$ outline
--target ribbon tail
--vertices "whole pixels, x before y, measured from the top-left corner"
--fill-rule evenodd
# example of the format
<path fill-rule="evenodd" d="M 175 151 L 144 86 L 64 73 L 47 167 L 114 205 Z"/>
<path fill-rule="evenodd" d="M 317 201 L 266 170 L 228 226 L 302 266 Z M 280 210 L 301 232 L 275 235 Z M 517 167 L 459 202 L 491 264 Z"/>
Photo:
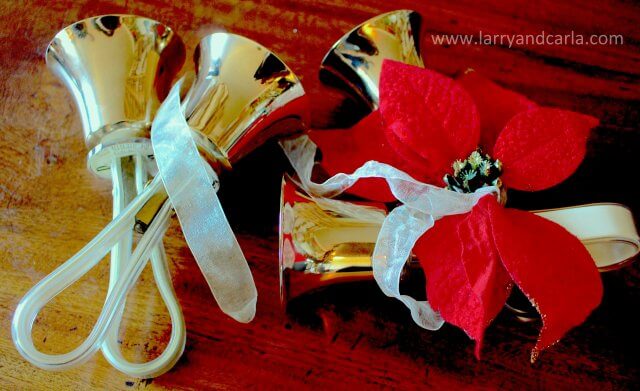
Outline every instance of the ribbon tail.
<path fill-rule="evenodd" d="M 351 186 L 357 179 L 351 178 L 347 175 L 342 173 L 338 174 L 321 184 L 315 183 L 311 180 L 313 170 L 315 163 L 315 157 L 317 149 L 317 145 L 306 135 L 297 136 L 297 137 L 281 140 L 279 143 L 294 170 L 298 176 L 297 184 L 310 194 L 315 196 L 324 197 L 332 197 L 338 195 Z"/>
<path fill-rule="evenodd" d="M 180 82 L 178 82 L 159 109 L 153 122 L 151 139 L 159 172 L 170 200 L 179 220 L 187 243 L 215 299 L 223 312 L 240 322 L 250 322 L 256 314 L 257 291 L 247 262 L 227 220 L 212 183 L 212 177 L 217 180 L 216 175 L 201 158 L 194 142 L 180 106 Z"/>

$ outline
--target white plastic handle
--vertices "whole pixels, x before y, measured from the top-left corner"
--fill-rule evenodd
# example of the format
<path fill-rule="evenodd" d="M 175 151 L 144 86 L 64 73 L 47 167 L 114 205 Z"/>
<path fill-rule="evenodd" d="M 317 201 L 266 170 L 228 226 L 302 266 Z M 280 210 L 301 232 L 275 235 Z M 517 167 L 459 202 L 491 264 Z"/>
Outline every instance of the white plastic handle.
<path fill-rule="evenodd" d="M 122 355 L 118 337 L 123 311 L 125 307 L 124 302 L 118 315 L 114 318 L 101 349 L 104 357 L 110 364 L 120 371 L 130 376 L 141 378 L 157 377 L 171 369 L 179 359 L 183 353 L 186 341 L 186 328 L 182 311 L 174 290 L 164 248 L 161 241 L 154 248 L 151 254 L 151 264 L 156 285 L 171 318 L 171 334 L 168 344 L 159 356 L 150 361 L 142 363 L 134 363 L 129 361 Z M 129 201 L 126 192 L 127 187 L 122 174 L 122 170 L 115 170 L 113 174 L 114 204 L 114 218 L 116 218 L 120 211 Z M 110 292 L 114 283 L 121 275 L 120 271 L 125 268 L 130 258 L 123 250 L 116 252 L 117 246 L 112 249 L 112 259 L 110 281 Z M 148 177 L 148 168 L 142 155 L 135 155 L 135 187 L 138 194 L 142 193 Z M 127 239 L 133 235 L 126 235 Z"/>
<path fill-rule="evenodd" d="M 537 211 L 533 213 L 559 224 L 580 239 L 592 256 L 599 270 L 604 271 L 615 269 L 621 267 L 636 256 L 640 250 L 640 241 L 631 211 L 623 205 L 612 203 L 598 203 L 577 206 Z"/>
<path fill-rule="evenodd" d="M 107 296 L 104 306 L 89 336 L 76 348 L 70 352 L 61 354 L 45 354 L 35 348 L 32 336 L 32 327 L 37 315 L 44 306 L 67 287 L 78 280 L 99 262 L 104 256 L 133 225 L 135 214 L 162 185 L 160 178 L 155 178 L 146 189 L 129 204 L 116 219 L 112 221 L 92 240 L 76 254 L 29 290 L 17 306 L 12 323 L 12 337 L 18 350 L 24 358 L 40 368 L 52 370 L 62 370 L 84 362 L 100 348 L 114 319 L 123 306 L 125 298 L 142 271 L 153 249 L 158 246 L 169 224 L 171 205 L 167 201 L 162 207 L 147 231 L 140 240 L 127 265 Z"/>

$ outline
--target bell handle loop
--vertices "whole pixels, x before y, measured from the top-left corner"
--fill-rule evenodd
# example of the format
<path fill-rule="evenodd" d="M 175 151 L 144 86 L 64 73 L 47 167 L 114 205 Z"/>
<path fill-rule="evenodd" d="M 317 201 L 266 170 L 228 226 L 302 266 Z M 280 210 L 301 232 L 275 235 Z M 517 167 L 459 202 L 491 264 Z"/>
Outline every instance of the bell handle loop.
<path fill-rule="evenodd" d="M 125 304 L 121 306 L 119 316 L 116 316 L 111 325 L 101 348 L 103 354 L 106 360 L 119 371 L 138 378 L 150 378 L 160 376 L 172 368 L 182 355 L 186 342 L 186 328 L 183 315 L 173 285 L 164 247 L 161 241 L 153 249 L 151 255 L 151 263 L 153 274 L 158 290 L 171 318 L 171 333 L 169 341 L 161 354 L 151 361 L 140 363 L 134 363 L 127 360 L 121 352 L 121 346 L 119 342 L 119 333 L 120 323 Z M 138 154 L 134 156 L 135 164 L 135 185 L 138 195 L 144 191 L 148 175 L 143 156 Z M 117 270 L 109 280 L 115 282 L 121 276 Z M 124 258 L 125 264 L 120 267 L 126 267 L 126 262 L 130 258 Z M 114 181 L 114 188 L 119 187 L 115 184 L 119 182 Z M 114 201 L 114 214 L 116 205 Z M 127 201 L 120 205 L 126 205 Z"/>
<path fill-rule="evenodd" d="M 141 239 L 133 254 L 130 262 L 107 296 L 104 306 L 97 321 L 88 337 L 73 351 L 62 354 L 45 354 L 36 349 L 32 337 L 32 329 L 34 321 L 42 308 L 62 291 L 82 277 L 98 263 L 123 235 L 123 231 L 131 228 L 134 214 L 162 185 L 160 178 L 155 178 L 148 187 L 125 208 L 117 219 L 113 220 L 95 237 L 76 254 L 29 290 L 17 306 L 12 323 L 12 337 L 19 352 L 29 361 L 42 369 L 61 370 L 83 362 L 99 349 L 113 319 L 128 293 L 143 269 L 152 249 L 157 246 L 168 226 L 171 207 L 170 203 L 165 204 L 159 214 L 158 218 L 153 221 L 147 232 Z"/>
<path fill-rule="evenodd" d="M 148 378 L 157 377 L 165 373 L 175 365 L 183 353 L 186 342 L 186 328 L 181 309 L 175 295 L 169 271 L 165 252 L 163 246 L 156 246 L 151 255 L 151 260 L 154 278 L 157 284 L 159 293 L 166 306 L 171 319 L 172 326 L 169 341 L 162 353 L 153 360 L 143 363 L 131 363 L 122 355 L 118 341 L 118 335 L 119 329 L 114 321 L 109 330 L 102 347 L 103 355 L 114 367 L 130 376 L 134 376 L 138 378 Z"/>

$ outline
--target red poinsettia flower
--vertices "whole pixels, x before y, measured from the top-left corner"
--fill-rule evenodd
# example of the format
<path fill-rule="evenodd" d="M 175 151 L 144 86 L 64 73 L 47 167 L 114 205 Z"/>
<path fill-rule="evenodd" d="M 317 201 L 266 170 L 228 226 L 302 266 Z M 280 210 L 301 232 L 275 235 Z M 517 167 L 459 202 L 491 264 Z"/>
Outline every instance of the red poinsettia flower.
<path fill-rule="evenodd" d="M 387 60 L 383 66 L 380 82 L 380 108 L 349 130 L 325 130 L 312 132 L 311 137 L 323 152 L 322 165 L 328 173 L 351 172 L 368 160 L 376 160 L 390 164 L 427 183 L 445 185 L 457 191 L 472 191 L 484 185 L 496 185 L 518 190 L 537 191 L 556 185 L 571 175 L 583 160 L 590 131 L 599 121 L 593 117 L 561 109 L 541 107 L 523 96 L 503 88 L 471 71 L 455 80 L 433 71 Z M 444 217 L 418 241 L 414 249 L 427 277 L 427 296 L 431 305 L 447 321 L 463 329 L 476 343 L 476 354 L 479 355 L 484 331 L 504 305 L 514 282 L 523 291 L 542 316 L 543 326 L 531 357 L 556 342 L 571 328 L 583 322 L 601 300 L 602 290 L 600 278 L 592 258 L 580 241 L 561 226 L 528 212 L 503 207 L 494 196 L 486 196 L 467 214 Z M 373 200 L 390 201 L 394 199 L 384 181 L 377 179 L 366 179 L 358 182 L 351 192 Z"/>

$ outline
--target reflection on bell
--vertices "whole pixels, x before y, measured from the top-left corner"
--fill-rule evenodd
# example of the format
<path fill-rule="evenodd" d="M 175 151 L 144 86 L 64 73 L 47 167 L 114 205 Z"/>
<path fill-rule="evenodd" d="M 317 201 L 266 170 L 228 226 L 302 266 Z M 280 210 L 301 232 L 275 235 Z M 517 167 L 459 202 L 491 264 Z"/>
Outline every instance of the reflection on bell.
<path fill-rule="evenodd" d="M 196 77 L 182 104 L 185 118 L 191 129 L 193 138 L 203 159 L 219 174 L 271 137 L 290 135 L 307 128 L 310 116 L 308 98 L 298 77 L 271 51 L 253 40 L 232 33 L 214 33 L 203 38 L 199 44 L 194 55 L 196 66 Z M 136 224 L 140 227 L 148 227 L 166 200 L 167 195 L 162 188 L 158 197 L 154 197 L 136 214 Z"/>
<path fill-rule="evenodd" d="M 46 59 L 49 69 L 63 81 L 74 98 L 80 115 L 86 143 L 91 150 L 88 162 L 90 169 L 104 177 L 109 177 L 111 155 L 131 151 L 152 154 L 148 140 L 151 123 L 156 110 L 167 93 L 173 79 L 183 64 L 185 55 L 183 43 L 171 29 L 157 21 L 132 15 L 104 15 L 78 21 L 62 30 L 55 36 L 46 51 Z M 118 148 L 109 148 L 118 143 Z"/>
<path fill-rule="evenodd" d="M 365 103 L 372 111 L 378 108 L 379 98 L 378 84 L 383 60 L 389 59 L 417 66 L 424 67 L 420 52 L 420 46 L 422 34 L 422 22 L 421 17 L 417 12 L 409 10 L 398 10 L 377 16 L 361 24 L 346 34 L 336 42 L 323 59 L 320 71 L 320 79 L 325 83 L 344 90 Z"/>
<path fill-rule="evenodd" d="M 274 53 L 256 42 L 242 36 L 228 33 L 214 33 L 201 39 L 194 56 L 197 72 L 196 78 L 185 99 L 184 106 L 185 116 L 194 133 L 194 137 L 204 158 L 216 168 L 220 166 L 227 168 L 271 137 L 301 131 L 308 124 L 309 116 L 307 97 L 298 78 Z"/>
<path fill-rule="evenodd" d="M 281 302 L 285 307 L 289 301 L 308 292 L 333 284 L 368 280 L 372 280 L 371 259 L 378 233 L 387 210 L 383 203 L 362 203 L 369 208 L 370 220 L 359 220 L 332 210 L 330 206 L 322 205 L 312 199 L 289 178 L 284 176 L 282 186 L 280 213 L 279 252 L 280 292 Z M 419 268 L 417 261 L 411 260 L 405 269 Z"/>
<path fill-rule="evenodd" d="M 317 289 L 334 284 L 374 279 L 371 269 L 371 258 L 382 222 L 387 213 L 386 205 L 379 203 L 365 203 L 373 217 L 365 221 L 342 214 L 330 205 L 323 205 L 312 199 L 290 179 L 286 175 L 283 179 L 280 208 L 279 261 L 281 302 L 285 307 L 290 300 Z M 592 256 L 598 269 L 602 272 L 621 267 L 635 257 L 640 249 L 640 243 L 631 211 L 623 205 L 607 203 L 602 203 L 533 212 L 562 226 L 581 240 Z M 420 268 L 418 261 L 412 257 L 405 267 L 402 281 Z M 516 309 L 517 302 L 509 307 L 515 311 L 519 318 L 525 319 L 525 309 Z"/>

